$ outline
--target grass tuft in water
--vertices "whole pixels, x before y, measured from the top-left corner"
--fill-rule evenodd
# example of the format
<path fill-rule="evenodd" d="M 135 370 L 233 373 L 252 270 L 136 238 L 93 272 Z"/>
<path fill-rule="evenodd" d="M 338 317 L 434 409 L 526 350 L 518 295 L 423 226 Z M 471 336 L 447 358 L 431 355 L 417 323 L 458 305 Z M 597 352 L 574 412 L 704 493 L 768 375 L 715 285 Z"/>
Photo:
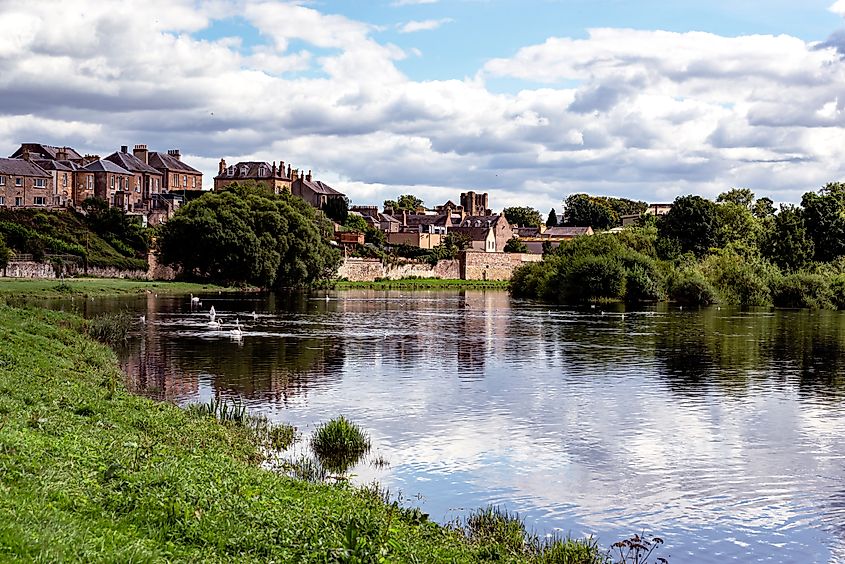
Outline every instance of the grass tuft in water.
<path fill-rule="evenodd" d="M 89 336 L 103 343 L 113 346 L 122 345 L 126 340 L 129 332 L 133 325 L 134 318 L 130 313 L 125 312 L 110 313 L 95 317 L 87 322 L 87 331 Z"/>
<path fill-rule="evenodd" d="M 311 447 L 323 466 L 331 472 L 342 473 L 355 464 L 369 451 L 371 445 L 369 436 L 356 424 L 347 420 L 343 415 L 320 425 L 315 431 L 311 440 Z"/>
<path fill-rule="evenodd" d="M 276 450 L 285 450 L 291 447 L 297 440 L 297 432 L 294 426 L 287 424 L 271 425 L 267 432 L 271 447 Z"/>

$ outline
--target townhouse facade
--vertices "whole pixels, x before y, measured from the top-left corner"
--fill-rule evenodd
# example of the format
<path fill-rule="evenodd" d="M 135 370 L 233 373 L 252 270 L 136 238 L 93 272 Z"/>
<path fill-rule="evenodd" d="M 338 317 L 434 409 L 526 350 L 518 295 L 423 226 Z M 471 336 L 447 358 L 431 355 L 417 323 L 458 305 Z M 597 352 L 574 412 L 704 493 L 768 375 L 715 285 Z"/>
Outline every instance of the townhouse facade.
<path fill-rule="evenodd" d="M 52 204 L 54 189 L 52 175 L 30 161 L 22 159 L 0 158 L 0 206 L 13 207 L 45 207 Z"/>
<path fill-rule="evenodd" d="M 278 168 L 275 161 L 271 163 L 258 161 L 241 161 L 234 165 L 227 165 L 225 159 L 221 159 L 218 168 L 218 175 L 214 177 L 214 190 L 220 190 L 236 182 L 254 181 L 258 184 L 263 184 L 275 194 L 291 193 L 291 176 L 292 171 L 289 164 L 286 171 L 284 161 L 280 161 Z"/>

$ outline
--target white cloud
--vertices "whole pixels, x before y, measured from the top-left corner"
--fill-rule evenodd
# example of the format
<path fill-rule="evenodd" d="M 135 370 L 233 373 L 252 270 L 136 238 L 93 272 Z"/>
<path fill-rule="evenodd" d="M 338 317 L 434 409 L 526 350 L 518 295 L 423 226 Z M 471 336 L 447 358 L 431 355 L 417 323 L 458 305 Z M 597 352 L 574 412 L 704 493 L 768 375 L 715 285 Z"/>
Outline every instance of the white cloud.
<path fill-rule="evenodd" d="M 829 12 L 830 11 L 839 15 L 845 17 L 845 0 L 838 0 L 829 7 Z"/>
<path fill-rule="evenodd" d="M 412 5 L 435 4 L 440 0 L 396 0 L 390 4 L 391 6 L 398 7 Z"/>
<path fill-rule="evenodd" d="M 418 21 L 410 21 L 403 24 L 398 27 L 399 33 L 410 33 L 424 31 L 434 30 L 442 26 L 453 21 L 451 18 L 443 18 L 441 19 L 434 19 Z"/>
<path fill-rule="evenodd" d="M 0 40 L 0 149 L 10 154 L 21 141 L 74 145 L 82 152 L 110 153 L 122 144 L 145 143 L 160 149 L 179 147 L 211 176 L 220 157 L 283 160 L 321 175 L 360 203 L 376 203 L 400 193 L 416 192 L 431 205 L 467 190 L 489 191 L 493 208 L 526 203 L 548 211 L 573 190 L 661 200 L 692 191 L 712 196 L 730 186 L 747 186 L 778 201 L 796 201 L 803 192 L 845 175 L 845 103 L 838 86 L 845 83 L 845 65 L 836 49 L 786 36 L 723 37 L 711 34 L 612 29 L 592 30 L 585 39 L 555 38 L 518 50 L 512 57 L 490 60 L 475 77 L 458 80 L 411 81 L 396 64 L 417 51 L 378 42 L 374 25 L 319 11 L 315 6 L 265 0 L 175 1 L 164 11 L 160 0 L 128 5 L 117 0 L 35 2 L 24 10 L 0 1 L 0 20 L 14 23 Z M 246 49 L 238 39 L 199 40 L 193 32 L 236 13 L 255 27 L 264 43 Z M 493 92 L 487 82 L 496 77 L 546 84 L 511 94 Z"/>

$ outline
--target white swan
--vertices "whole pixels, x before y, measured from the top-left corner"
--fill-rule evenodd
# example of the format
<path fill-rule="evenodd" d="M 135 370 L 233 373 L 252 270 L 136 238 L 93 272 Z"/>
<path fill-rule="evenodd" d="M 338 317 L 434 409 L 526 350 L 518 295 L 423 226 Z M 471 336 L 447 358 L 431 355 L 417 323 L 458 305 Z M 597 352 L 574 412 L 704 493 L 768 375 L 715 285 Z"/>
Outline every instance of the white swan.
<path fill-rule="evenodd" d="M 222 326 L 221 322 L 213 319 L 208 323 L 208 327 L 212 329 L 220 329 Z"/>
<path fill-rule="evenodd" d="M 257 319 L 257 315 L 255 311 L 252 311 L 251 315 L 252 315 L 253 320 Z"/>
<path fill-rule="evenodd" d="M 230 334 L 233 338 L 238 339 L 242 338 L 243 334 L 243 333 L 239 325 L 239 319 L 236 318 L 235 326 L 232 330 L 231 328 Z"/>
<path fill-rule="evenodd" d="M 216 315 L 216 311 L 214 306 L 212 305 L 209 311 L 210 320 L 213 321 L 215 320 Z"/>
<path fill-rule="evenodd" d="M 145 315 L 141 315 L 139 318 L 139 321 L 141 324 L 145 324 L 146 322 L 146 317 Z"/>
<path fill-rule="evenodd" d="M 193 296 L 193 294 L 190 294 L 190 296 L 192 304 L 197 304 L 200 302 L 200 298 L 198 297 Z"/>

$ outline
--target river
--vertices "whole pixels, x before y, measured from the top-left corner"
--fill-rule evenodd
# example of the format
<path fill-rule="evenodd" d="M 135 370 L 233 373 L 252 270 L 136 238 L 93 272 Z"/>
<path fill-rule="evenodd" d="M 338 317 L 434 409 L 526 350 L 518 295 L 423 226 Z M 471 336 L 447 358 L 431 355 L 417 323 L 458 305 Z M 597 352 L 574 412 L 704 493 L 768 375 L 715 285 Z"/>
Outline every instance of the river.
<path fill-rule="evenodd" d="M 132 390 L 182 404 L 218 398 L 240 398 L 252 412 L 295 425 L 306 439 L 317 424 L 341 414 L 361 424 L 373 437 L 373 453 L 353 470 L 356 483 L 377 481 L 408 504 L 418 506 L 441 523 L 492 503 L 520 513 L 530 530 L 595 536 L 603 546 L 643 531 L 666 539 L 660 554 L 675 562 L 845 562 L 845 313 L 829 312 L 710 309 L 693 311 L 668 306 L 625 312 L 612 306 L 575 309 L 513 300 L 503 291 L 390 291 L 356 290 L 292 296 L 206 295 L 200 307 L 184 297 L 147 296 L 74 302 L 87 315 L 124 308 L 147 316 L 121 357 Z M 213 305 L 226 324 L 238 317 L 244 333 L 241 341 L 208 327 L 207 309 Z"/>

